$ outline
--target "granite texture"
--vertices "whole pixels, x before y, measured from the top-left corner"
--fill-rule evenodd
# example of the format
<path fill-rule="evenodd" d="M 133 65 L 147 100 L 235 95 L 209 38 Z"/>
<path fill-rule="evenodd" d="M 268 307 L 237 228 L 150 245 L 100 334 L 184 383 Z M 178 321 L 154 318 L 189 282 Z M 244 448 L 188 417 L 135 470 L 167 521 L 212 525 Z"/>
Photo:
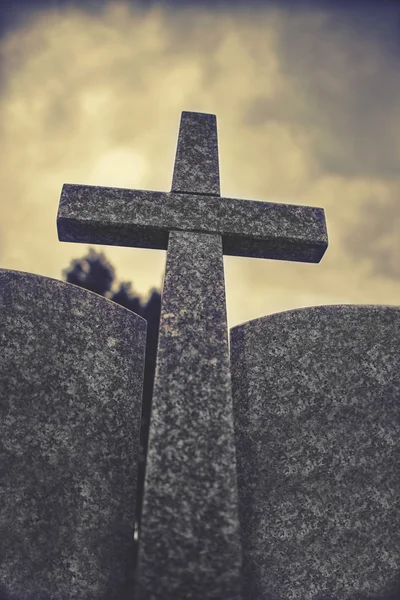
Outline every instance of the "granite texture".
<path fill-rule="evenodd" d="M 128 246 L 168 250 L 164 283 L 143 503 L 142 528 L 139 534 L 139 555 L 136 600 L 242 600 L 240 546 L 235 452 L 223 264 L 223 254 L 319 263 L 328 245 L 324 212 L 319 208 L 220 198 L 216 117 L 209 114 L 182 112 L 171 193 L 75 185 L 63 185 L 57 220 L 58 235 L 61 241 Z"/>
<path fill-rule="evenodd" d="M 172 231 L 169 236 L 167 259 L 163 290 L 156 374 L 153 395 L 141 529 L 139 539 L 139 552 L 136 600 L 241 600 L 241 570 L 242 564 L 239 529 L 235 455 L 222 245 L 220 236 L 201 233 Z M 183 112 L 181 122 L 173 180 L 183 186 L 183 172 L 187 173 L 186 190 L 202 192 L 215 188 L 218 170 L 217 135 L 207 138 L 215 123 L 215 116 Z M 190 166 L 187 159 L 182 168 L 180 141 L 188 139 L 186 124 L 192 136 L 191 142 L 198 150 L 191 158 L 197 158 L 206 149 L 209 160 Z M 192 196 L 187 196 L 185 212 L 189 214 Z"/>
<path fill-rule="evenodd" d="M 400 307 L 338 305 L 313 307 L 275 314 L 251 321 L 231 329 L 230 354 L 236 443 L 245 600 L 399 600 L 400 596 L 400 418 Z"/>
<path fill-rule="evenodd" d="M 163 599 L 191 599 L 240 600 L 241 551 L 238 530 L 237 493 L 231 393 L 221 241 L 217 236 L 172 232 L 170 238 L 162 306 L 156 375 L 153 398 L 140 538 L 138 570 L 138 600 Z"/>
<path fill-rule="evenodd" d="M 220 186 L 217 127 L 216 116 L 211 114 L 207 115 L 200 113 L 182 111 L 172 183 L 172 191 L 179 193 L 184 193 L 220 196 Z"/>
<path fill-rule="evenodd" d="M 188 231 L 222 236 L 222 249 L 224 255 L 318 263 L 324 254 L 328 244 L 324 210 L 320 208 L 215 197 L 201 193 L 185 194 L 135 190 L 83 185 L 65 184 L 62 189 L 57 224 L 59 239 L 63 241 L 158 249 L 167 250 L 169 231 Z"/>
<path fill-rule="evenodd" d="M 0 600 L 131 600 L 133 592 L 133 546 L 139 437 L 146 336 L 146 320 L 98 295 L 71 284 L 29 273 L 0 269 Z"/>

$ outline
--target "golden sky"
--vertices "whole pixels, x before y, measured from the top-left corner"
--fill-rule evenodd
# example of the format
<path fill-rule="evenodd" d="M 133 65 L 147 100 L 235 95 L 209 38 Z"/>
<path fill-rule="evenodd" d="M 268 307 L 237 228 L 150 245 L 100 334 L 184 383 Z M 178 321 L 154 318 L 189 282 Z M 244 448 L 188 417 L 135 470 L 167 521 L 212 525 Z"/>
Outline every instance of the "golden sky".
<path fill-rule="evenodd" d="M 400 304 L 400 91 L 399 60 L 380 38 L 346 20 L 346 14 L 313 9 L 242 8 L 140 9 L 115 1 L 93 15 L 76 8 L 34 13 L 24 24 L 2 37 L 0 50 L 3 69 L 0 100 L 1 136 L 0 268 L 30 272 L 62 280 L 62 272 L 73 259 L 85 256 L 90 245 L 59 242 L 55 223 L 62 183 L 71 183 L 170 191 L 181 111 L 211 112 L 217 116 L 222 196 L 324 207 L 330 244 L 320 264 L 313 264 L 224 256 L 228 327 L 268 314 L 301 307 L 328 304 Z M 115 268 L 118 283 L 131 280 L 134 291 L 146 299 L 151 287 L 161 288 L 166 258 L 165 251 L 93 245 Z"/>

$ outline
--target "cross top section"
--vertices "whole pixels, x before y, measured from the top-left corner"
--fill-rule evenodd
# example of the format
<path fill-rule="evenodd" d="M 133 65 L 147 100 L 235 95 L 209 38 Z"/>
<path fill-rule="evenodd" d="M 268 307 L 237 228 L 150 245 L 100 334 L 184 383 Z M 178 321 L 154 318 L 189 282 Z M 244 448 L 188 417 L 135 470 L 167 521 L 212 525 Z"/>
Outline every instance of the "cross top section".
<path fill-rule="evenodd" d="M 171 192 L 210 195 L 220 197 L 220 186 L 217 131 L 216 116 L 211 114 L 194 113 L 183 111 L 181 118 L 181 125 L 179 133 L 177 150 Z"/>
<path fill-rule="evenodd" d="M 319 263 L 328 245 L 325 216 L 322 208 L 227 198 L 220 198 L 220 191 L 216 115 L 195 112 L 182 112 L 171 193 L 83 185 L 63 184 L 57 219 L 59 241 L 160 249 L 167 250 L 169 231 L 186 231 L 221 235 L 224 255 Z"/>

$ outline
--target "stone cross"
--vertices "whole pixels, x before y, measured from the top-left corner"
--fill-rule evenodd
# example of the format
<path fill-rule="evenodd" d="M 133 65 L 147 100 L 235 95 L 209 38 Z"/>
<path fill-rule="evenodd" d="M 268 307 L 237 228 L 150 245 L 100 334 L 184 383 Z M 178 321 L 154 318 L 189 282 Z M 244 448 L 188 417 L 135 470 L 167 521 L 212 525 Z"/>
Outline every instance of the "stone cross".
<path fill-rule="evenodd" d="M 235 443 L 234 436 L 223 262 L 224 255 L 319 263 L 328 245 L 324 209 L 318 208 L 220 197 L 220 189 L 216 116 L 211 114 L 182 112 L 171 193 L 67 184 L 63 186 L 57 219 L 58 234 L 60 241 L 159 249 L 167 250 L 155 379 L 153 395 L 139 551 L 137 599 L 190 600 L 219 599 L 240 600 L 242 563 L 238 509 Z"/>

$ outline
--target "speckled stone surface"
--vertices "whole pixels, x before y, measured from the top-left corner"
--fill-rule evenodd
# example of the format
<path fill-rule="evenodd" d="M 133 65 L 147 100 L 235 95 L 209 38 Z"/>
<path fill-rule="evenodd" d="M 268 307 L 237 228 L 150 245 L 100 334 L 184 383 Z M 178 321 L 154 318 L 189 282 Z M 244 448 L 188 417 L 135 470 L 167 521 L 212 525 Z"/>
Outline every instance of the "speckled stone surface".
<path fill-rule="evenodd" d="M 221 237 L 202 233 L 172 231 L 169 236 L 166 270 L 163 289 L 159 340 L 148 449 L 136 589 L 136 600 L 241 600 L 241 550 L 240 546 L 235 454 L 222 246 Z M 217 191 L 218 155 L 215 115 L 182 114 L 173 182 L 182 186 L 185 173 L 185 190 Z M 179 145 L 189 138 L 198 151 L 185 159 Z M 189 215 L 192 196 L 187 196 L 184 213 Z M 190 160 L 195 158 L 196 163 L 191 165 Z"/>
<path fill-rule="evenodd" d="M 72 185 L 63 185 L 57 220 L 59 240 L 168 250 L 163 292 L 155 384 L 153 394 L 141 531 L 139 535 L 139 554 L 136 600 L 240 600 L 242 596 L 237 486 L 223 263 L 223 254 L 319 263 L 327 247 L 327 237 L 324 210 L 319 208 L 220 198 L 216 116 L 210 114 L 182 112 L 171 193 Z"/>
<path fill-rule="evenodd" d="M 316 263 L 320 261 L 328 245 L 327 233 L 324 210 L 321 208 L 226 198 L 220 198 L 216 116 L 183 111 L 180 128 L 171 193 L 69 184 L 63 185 L 57 219 L 59 240 L 167 250 L 168 245 L 168 234 L 172 230 L 222 235 L 222 247 L 224 255 L 274 259 Z"/>
<path fill-rule="evenodd" d="M 139 436 L 145 351 L 146 320 L 98 295 L 67 283 L 29 273 L 0 269 L 0 600 L 131 600 L 133 592 L 133 545 Z"/>
<path fill-rule="evenodd" d="M 239 577 L 241 566 L 241 553 L 239 544 L 235 460 L 224 289 L 221 241 L 217 236 L 173 232 L 170 236 L 161 318 L 161 338 L 158 348 L 157 365 L 149 441 L 138 567 L 138 599 L 240 599 Z"/>
<path fill-rule="evenodd" d="M 398 600 L 400 596 L 400 316 L 400 307 L 338 305 L 313 307 L 279 313 L 251 321 L 231 329 L 231 365 L 243 558 L 245 600 Z"/>
<path fill-rule="evenodd" d="M 328 244 L 324 212 L 322 208 L 214 197 L 201 194 L 192 195 L 189 202 L 187 194 L 169 193 L 69 184 L 63 185 L 57 222 L 59 240 L 64 241 L 167 250 L 168 244 L 168 232 L 172 230 L 222 235 L 222 247 L 224 255 L 318 263 L 324 254 Z"/>

